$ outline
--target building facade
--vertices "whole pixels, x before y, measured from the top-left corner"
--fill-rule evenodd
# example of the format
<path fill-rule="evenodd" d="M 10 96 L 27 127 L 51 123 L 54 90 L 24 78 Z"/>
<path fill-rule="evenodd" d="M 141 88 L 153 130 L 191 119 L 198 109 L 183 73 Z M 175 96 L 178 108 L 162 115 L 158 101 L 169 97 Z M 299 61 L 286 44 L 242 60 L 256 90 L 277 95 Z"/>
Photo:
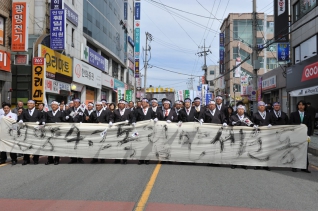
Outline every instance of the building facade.
<path fill-rule="evenodd" d="M 318 27 L 317 18 L 318 9 L 316 1 L 296 0 L 291 0 L 290 3 L 291 18 L 292 22 L 290 30 L 291 32 L 290 42 L 291 46 L 291 66 L 287 68 L 287 84 L 286 88 L 290 95 L 290 104 L 291 112 L 296 110 L 296 105 L 299 100 L 305 100 L 312 103 L 313 107 L 318 108 L 318 71 L 317 41 Z"/>

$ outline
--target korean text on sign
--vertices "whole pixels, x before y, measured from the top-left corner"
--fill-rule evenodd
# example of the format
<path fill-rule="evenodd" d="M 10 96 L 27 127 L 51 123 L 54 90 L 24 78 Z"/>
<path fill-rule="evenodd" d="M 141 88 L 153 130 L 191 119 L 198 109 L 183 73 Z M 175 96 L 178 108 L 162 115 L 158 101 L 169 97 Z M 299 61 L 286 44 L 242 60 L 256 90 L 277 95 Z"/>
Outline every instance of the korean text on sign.
<path fill-rule="evenodd" d="M 36 105 L 44 100 L 45 76 L 45 59 L 42 57 L 35 57 L 33 58 L 32 77 L 32 100 L 34 100 L 36 104 Z"/>
<path fill-rule="evenodd" d="M 22 51 L 22 52 L 27 51 L 28 47 L 28 4 L 25 2 L 14 2 L 12 5 L 12 39 L 11 50 L 19 52 Z"/>

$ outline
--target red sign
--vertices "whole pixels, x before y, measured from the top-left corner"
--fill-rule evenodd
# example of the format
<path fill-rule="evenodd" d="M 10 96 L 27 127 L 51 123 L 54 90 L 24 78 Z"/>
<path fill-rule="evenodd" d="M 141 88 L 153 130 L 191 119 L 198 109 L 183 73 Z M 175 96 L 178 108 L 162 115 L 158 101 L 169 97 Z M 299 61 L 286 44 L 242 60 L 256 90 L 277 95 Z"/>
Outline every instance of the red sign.
<path fill-rule="evenodd" d="M 10 53 L 9 53 L 5 51 L 1 51 L 0 49 L 0 70 L 6 71 L 9 72 L 11 71 L 11 66 Z"/>
<path fill-rule="evenodd" d="M 28 7 L 28 3 L 24 2 L 14 2 L 12 5 L 12 33 L 11 50 L 14 51 L 19 52 L 23 52 L 27 51 L 28 47 L 28 18 L 29 14 Z"/>
<path fill-rule="evenodd" d="M 33 60 L 33 65 L 44 65 L 44 58 L 42 57 L 34 57 Z"/>
<path fill-rule="evenodd" d="M 304 67 L 301 81 L 302 82 L 310 80 L 317 78 L 318 78 L 318 62 L 311 64 Z"/>
<path fill-rule="evenodd" d="M 28 65 L 29 61 L 29 57 L 28 54 L 18 54 L 14 55 L 14 64 L 17 65 Z"/>

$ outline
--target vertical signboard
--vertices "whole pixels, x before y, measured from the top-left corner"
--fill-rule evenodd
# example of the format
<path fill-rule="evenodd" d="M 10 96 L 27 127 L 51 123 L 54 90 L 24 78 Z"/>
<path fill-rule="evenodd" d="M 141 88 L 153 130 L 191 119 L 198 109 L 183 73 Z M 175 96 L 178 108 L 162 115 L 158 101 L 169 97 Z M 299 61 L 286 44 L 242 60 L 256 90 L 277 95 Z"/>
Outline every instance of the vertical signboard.
<path fill-rule="evenodd" d="M 289 61 L 289 43 L 278 43 L 277 46 L 277 60 L 280 61 Z"/>
<path fill-rule="evenodd" d="M 139 78 L 139 59 L 135 59 L 135 78 Z"/>
<path fill-rule="evenodd" d="M 10 53 L 5 51 L 1 51 L 0 49 L 0 70 L 10 72 L 11 70 L 11 62 Z"/>
<path fill-rule="evenodd" d="M 125 88 L 121 87 L 119 88 L 117 88 L 117 97 L 118 101 L 122 99 L 125 99 Z"/>
<path fill-rule="evenodd" d="M 41 57 L 34 57 L 32 61 L 32 100 L 34 100 L 37 106 L 39 102 L 44 102 L 45 92 L 45 58 Z"/>
<path fill-rule="evenodd" d="M 140 20 L 140 4 L 142 3 L 138 2 L 135 2 L 135 20 Z"/>
<path fill-rule="evenodd" d="M 235 76 L 235 78 L 239 78 L 241 75 L 241 66 L 239 66 L 238 65 L 241 63 L 241 57 L 237 57 L 236 60 L 236 66 L 237 66 L 239 67 L 236 67 L 235 72 L 234 78 Z"/>
<path fill-rule="evenodd" d="M 247 89 L 249 76 L 241 76 L 241 95 L 247 95 Z"/>
<path fill-rule="evenodd" d="M 12 5 L 12 36 L 11 47 L 11 51 L 18 52 L 24 52 L 28 50 L 28 27 L 29 11 L 29 7 L 28 3 L 24 2 L 14 2 Z"/>
<path fill-rule="evenodd" d="M 64 3 L 64 8 L 66 15 L 66 19 L 70 21 L 73 25 L 78 26 L 78 14 L 65 4 Z"/>
<path fill-rule="evenodd" d="M 51 0 L 51 9 L 64 9 L 63 6 L 63 1 L 65 0 Z"/>
<path fill-rule="evenodd" d="M 57 9 L 59 10 L 51 10 L 50 13 L 50 48 L 54 50 L 64 50 L 65 48 L 66 37 L 65 30 L 66 26 L 65 15 L 65 10 L 61 9 Z"/>
<path fill-rule="evenodd" d="M 207 105 L 206 103 L 207 97 L 208 92 L 209 88 L 208 84 L 202 84 L 201 90 L 202 88 L 201 92 L 202 100 L 202 104 Z"/>
<path fill-rule="evenodd" d="M 132 90 L 126 90 L 125 100 L 128 102 L 132 101 Z"/>
<path fill-rule="evenodd" d="M 220 33 L 219 36 L 219 61 L 220 59 L 219 63 L 220 67 L 219 66 L 220 74 L 224 74 L 224 33 Z"/>
<path fill-rule="evenodd" d="M 124 2 L 124 20 L 127 20 L 127 11 L 128 3 L 126 2 Z"/>
<path fill-rule="evenodd" d="M 190 91 L 188 90 L 184 90 L 183 97 L 184 95 L 184 100 L 186 98 L 190 98 Z"/>
<path fill-rule="evenodd" d="M 135 58 L 139 58 L 140 50 L 140 28 L 135 28 Z"/>
<path fill-rule="evenodd" d="M 260 77 L 258 78 L 258 82 L 257 97 L 257 101 L 261 101 L 262 97 L 262 77 Z"/>
<path fill-rule="evenodd" d="M 0 45 L 4 45 L 4 39 L 5 41 L 4 34 L 4 18 L 0 16 Z"/>
<path fill-rule="evenodd" d="M 289 40 L 289 35 L 288 37 L 289 29 L 289 17 L 288 10 L 289 12 L 288 5 L 288 0 L 274 0 L 274 39 L 278 41 L 276 42 L 288 42 Z"/>

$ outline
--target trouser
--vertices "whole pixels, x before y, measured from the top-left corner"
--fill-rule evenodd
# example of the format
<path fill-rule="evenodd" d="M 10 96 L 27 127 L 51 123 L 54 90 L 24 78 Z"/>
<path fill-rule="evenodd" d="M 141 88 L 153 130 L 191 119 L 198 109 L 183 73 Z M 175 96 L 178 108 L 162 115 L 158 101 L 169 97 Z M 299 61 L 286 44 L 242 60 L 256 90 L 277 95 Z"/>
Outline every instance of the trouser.
<path fill-rule="evenodd" d="M 30 162 L 30 155 L 28 154 L 24 154 L 24 156 L 23 160 L 26 161 Z M 38 162 L 39 160 L 39 155 L 33 155 L 33 161 L 34 161 Z"/>
<path fill-rule="evenodd" d="M 1 159 L 3 162 L 7 160 L 7 152 L 2 151 L 1 154 Z M 17 153 L 10 153 L 10 157 L 12 161 L 17 161 Z"/>
<path fill-rule="evenodd" d="M 54 160 L 53 157 L 54 156 L 48 156 L 48 162 L 53 163 L 56 161 L 59 162 L 60 158 L 61 157 L 55 156 Z"/>
<path fill-rule="evenodd" d="M 83 158 L 71 157 L 71 159 L 72 161 L 83 160 Z"/>

